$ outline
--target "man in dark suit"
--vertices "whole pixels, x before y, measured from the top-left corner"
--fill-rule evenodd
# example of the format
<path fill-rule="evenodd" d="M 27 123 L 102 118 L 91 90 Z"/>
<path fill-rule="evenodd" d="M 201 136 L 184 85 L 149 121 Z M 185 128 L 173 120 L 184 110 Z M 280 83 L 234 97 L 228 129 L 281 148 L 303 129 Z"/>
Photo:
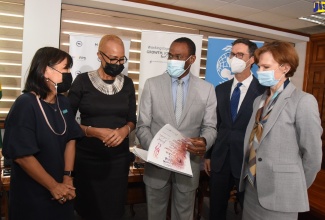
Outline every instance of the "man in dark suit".
<path fill-rule="evenodd" d="M 241 167 L 243 159 L 243 152 L 245 131 L 251 116 L 253 103 L 256 97 L 264 93 L 265 87 L 261 86 L 258 81 L 253 75 L 250 70 L 254 62 L 254 53 L 257 48 L 256 44 L 246 39 L 237 39 L 232 44 L 232 49 L 229 58 L 229 62 L 234 78 L 224 83 L 219 85 L 215 88 L 217 100 L 217 138 L 213 146 L 205 155 L 205 170 L 210 177 L 210 219 L 226 219 L 228 200 L 232 189 L 239 186 L 239 180 L 241 172 Z M 244 194 L 243 193 L 237 193 L 236 196 L 242 207 Z"/>

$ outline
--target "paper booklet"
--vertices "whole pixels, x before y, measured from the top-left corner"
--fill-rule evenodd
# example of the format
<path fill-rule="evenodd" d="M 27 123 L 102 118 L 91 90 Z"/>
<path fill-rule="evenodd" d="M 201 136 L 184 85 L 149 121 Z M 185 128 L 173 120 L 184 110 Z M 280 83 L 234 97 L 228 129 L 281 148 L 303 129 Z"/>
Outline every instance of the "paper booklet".
<path fill-rule="evenodd" d="M 147 162 L 158 166 L 171 171 L 183 174 L 188 176 L 193 177 L 190 161 L 190 153 L 186 149 L 186 144 L 192 145 L 188 138 L 184 137 L 179 131 L 169 124 L 167 124 L 160 129 L 151 142 L 148 151 L 138 148 L 134 147 L 132 151 L 137 156 Z"/>

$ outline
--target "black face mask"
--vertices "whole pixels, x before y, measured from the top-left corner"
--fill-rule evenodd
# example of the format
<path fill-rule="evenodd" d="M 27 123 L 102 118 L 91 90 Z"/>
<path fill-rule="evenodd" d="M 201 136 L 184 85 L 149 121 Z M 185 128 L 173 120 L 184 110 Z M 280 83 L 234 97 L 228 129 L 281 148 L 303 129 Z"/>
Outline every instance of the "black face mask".
<path fill-rule="evenodd" d="M 110 76 L 115 77 L 123 71 L 124 67 L 124 65 L 122 64 L 111 64 L 106 62 L 106 64 L 104 68 L 103 68 L 105 73 Z"/>
<path fill-rule="evenodd" d="M 70 89 L 72 81 L 72 74 L 70 73 L 62 73 L 62 82 L 57 84 L 57 93 L 62 93 L 66 92 Z"/>

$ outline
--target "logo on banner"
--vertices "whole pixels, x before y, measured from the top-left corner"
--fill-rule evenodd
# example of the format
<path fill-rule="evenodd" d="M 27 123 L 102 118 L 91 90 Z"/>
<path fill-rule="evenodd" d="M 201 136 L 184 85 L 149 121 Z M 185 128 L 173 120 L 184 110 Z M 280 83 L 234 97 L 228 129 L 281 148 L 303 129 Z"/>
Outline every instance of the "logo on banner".
<path fill-rule="evenodd" d="M 235 39 L 227 38 L 220 38 L 208 37 L 208 45 L 207 56 L 206 69 L 205 80 L 211 83 L 216 86 L 228 80 L 233 79 L 234 75 L 231 74 L 231 68 L 229 62 L 229 56 L 232 48 L 232 44 Z M 255 74 L 257 69 L 258 69 L 256 65 L 253 65 L 251 69 L 251 73 Z M 258 47 L 262 46 L 263 42 L 254 41 Z"/>
<path fill-rule="evenodd" d="M 229 57 L 231 50 L 232 46 L 228 45 L 222 49 L 225 53 L 222 54 L 217 61 L 216 67 L 217 73 L 222 80 L 225 81 L 226 81 L 233 78 L 233 75 L 231 75 L 231 69 L 229 63 Z"/>
<path fill-rule="evenodd" d="M 76 44 L 77 47 L 81 47 L 83 45 L 82 41 L 77 41 Z"/>
<path fill-rule="evenodd" d="M 324 13 L 325 11 L 325 1 L 318 1 L 314 2 L 314 5 L 313 12 L 322 13 Z"/>
<path fill-rule="evenodd" d="M 85 61 L 86 59 L 86 57 L 84 56 L 79 56 L 79 60 Z"/>
<path fill-rule="evenodd" d="M 157 57 L 156 60 L 150 60 L 149 63 L 157 62 L 160 63 L 165 63 L 165 61 L 161 61 L 160 58 L 167 58 L 169 50 L 170 49 L 166 47 L 152 46 L 148 46 L 147 50 L 147 54 L 154 55 L 158 55 L 158 59 Z M 152 57 L 154 57 L 153 55 Z"/>

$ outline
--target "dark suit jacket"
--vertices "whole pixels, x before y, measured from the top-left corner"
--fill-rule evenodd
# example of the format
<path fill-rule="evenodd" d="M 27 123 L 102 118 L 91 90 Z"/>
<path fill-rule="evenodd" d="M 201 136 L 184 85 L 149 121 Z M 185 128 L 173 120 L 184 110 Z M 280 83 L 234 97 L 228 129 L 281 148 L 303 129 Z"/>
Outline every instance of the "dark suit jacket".
<path fill-rule="evenodd" d="M 207 153 L 206 158 L 211 158 L 211 170 L 218 173 L 223 167 L 228 151 L 231 167 L 231 172 L 235 178 L 240 178 L 241 169 L 243 158 L 244 140 L 246 128 L 249 122 L 253 109 L 253 103 L 256 97 L 260 95 L 265 91 L 265 87 L 259 84 L 258 80 L 253 75 L 253 79 L 250 85 L 243 101 L 238 112 L 236 120 L 232 122 L 230 110 L 230 100 L 231 88 L 233 83 L 233 79 L 219 85 L 215 88 L 217 100 L 217 138 L 211 149 Z"/>

